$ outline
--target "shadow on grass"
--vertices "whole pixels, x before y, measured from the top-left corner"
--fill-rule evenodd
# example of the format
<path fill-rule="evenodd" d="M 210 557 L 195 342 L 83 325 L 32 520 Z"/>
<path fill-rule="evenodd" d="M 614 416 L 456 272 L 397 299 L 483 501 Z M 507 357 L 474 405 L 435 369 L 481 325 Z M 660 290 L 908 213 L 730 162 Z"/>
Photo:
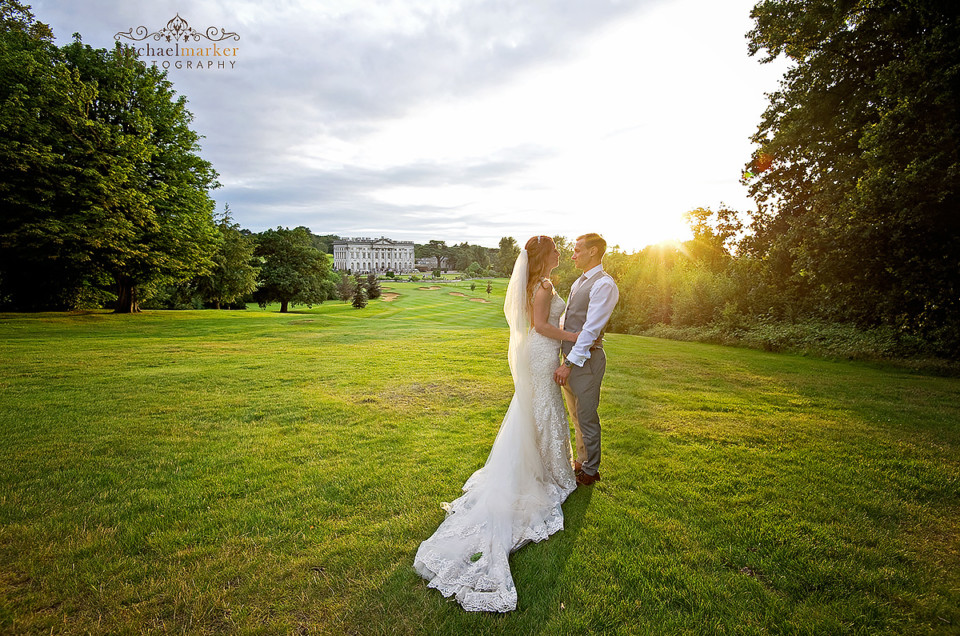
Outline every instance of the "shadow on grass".
<path fill-rule="evenodd" d="M 561 611 L 561 603 L 568 599 L 581 573 L 568 571 L 567 564 L 577 544 L 594 491 L 593 487 L 579 487 L 568 498 L 564 505 L 564 529 L 543 542 L 526 546 L 515 554 L 512 560 L 512 567 L 518 592 L 518 613 L 523 615 L 524 622 L 540 625 L 544 624 Z"/>

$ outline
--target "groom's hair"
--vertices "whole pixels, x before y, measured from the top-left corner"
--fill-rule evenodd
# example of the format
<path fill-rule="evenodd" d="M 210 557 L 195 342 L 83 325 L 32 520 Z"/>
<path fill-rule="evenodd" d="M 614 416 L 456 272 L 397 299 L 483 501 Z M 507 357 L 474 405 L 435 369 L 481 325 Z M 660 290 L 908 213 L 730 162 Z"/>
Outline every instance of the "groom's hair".
<path fill-rule="evenodd" d="M 589 250 L 591 248 L 596 247 L 598 251 L 597 252 L 598 257 L 602 257 L 605 253 L 607 244 L 603 237 L 596 233 L 588 233 L 577 237 L 577 241 L 584 240 L 584 248 Z"/>

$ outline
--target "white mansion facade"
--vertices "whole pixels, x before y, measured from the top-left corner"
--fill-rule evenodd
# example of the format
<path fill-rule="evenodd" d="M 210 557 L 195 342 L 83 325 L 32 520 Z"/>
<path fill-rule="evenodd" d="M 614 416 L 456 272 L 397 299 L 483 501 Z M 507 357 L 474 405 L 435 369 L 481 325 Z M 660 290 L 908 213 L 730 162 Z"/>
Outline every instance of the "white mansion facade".
<path fill-rule="evenodd" d="M 340 271 L 348 271 L 354 274 L 391 272 L 398 273 L 407 273 L 415 270 L 414 245 L 413 241 L 396 241 L 382 237 L 377 239 L 365 238 L 343 238 L 333 242 L 334 268 Z"/>

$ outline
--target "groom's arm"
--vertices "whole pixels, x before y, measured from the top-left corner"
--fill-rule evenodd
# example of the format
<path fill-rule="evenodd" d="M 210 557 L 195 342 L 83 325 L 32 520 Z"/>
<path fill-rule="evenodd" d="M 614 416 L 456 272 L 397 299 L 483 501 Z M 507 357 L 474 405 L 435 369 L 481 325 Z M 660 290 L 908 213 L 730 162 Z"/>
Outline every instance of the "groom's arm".
<path fill-rule="evenodd" d="M 613 310 L 619 298 L 619 291 L 613 280 L 605 276 L 602 280 L 596 282 L 590 292 L 585 322 L 576 342 L 566 359 L 577 366 L 582 366 L 591 355 L 589 349 L 599 337 L 610 318 Z"/>

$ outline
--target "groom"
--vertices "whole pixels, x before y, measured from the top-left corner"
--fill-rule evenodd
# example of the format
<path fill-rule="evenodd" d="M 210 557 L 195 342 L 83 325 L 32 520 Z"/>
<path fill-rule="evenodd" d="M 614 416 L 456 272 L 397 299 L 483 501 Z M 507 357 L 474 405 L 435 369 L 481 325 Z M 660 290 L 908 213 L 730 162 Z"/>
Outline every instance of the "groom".
<path fill-rule="evenodd" d="M 605 370 L 606 362 L 602 338 L 605 327 L 619 298 L 619 290 L 613 278 L 603 270 L 601 262 L 606 249 L 606 242 L 599 234 L 589 233 L 577 238 L 572 259 L 576 267 L 585 273 L 573 284 L 560 328 L 567 331 L 580 332 L 576 343 L 562 342 L 563 361 L 554 374 L 554 380 L 562 387 L 566 403 L 575 427 L 577 459 L 575 463 L 576 480 L 579 485 L 590 485 L 600 479 L 600 423 L 598 413 L 601 383 Z"/>

